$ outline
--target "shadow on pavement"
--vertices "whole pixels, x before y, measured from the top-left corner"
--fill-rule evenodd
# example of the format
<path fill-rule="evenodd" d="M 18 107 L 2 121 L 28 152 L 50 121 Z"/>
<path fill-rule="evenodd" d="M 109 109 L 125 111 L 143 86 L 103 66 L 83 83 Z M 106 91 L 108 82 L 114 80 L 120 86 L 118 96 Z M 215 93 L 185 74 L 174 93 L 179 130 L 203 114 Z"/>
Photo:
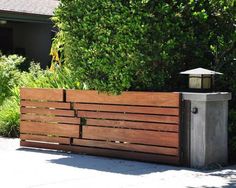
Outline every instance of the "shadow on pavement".
<path fill-rule="evenodd" d="M 88 155 L 73 154 L 69 153 L 61 152 L 50 150 L 35 149 L 27 148 L 21 148 L 17 151 L 22 151 L 33 152 L 49 154 L 56 155 L 60 155 L 59 159 L 54 159 L 48 160 L 48 162 L 61 165 L 64 165 L 77 168 L 87 169 L 91 169 L 95 170 L 100 171 L 115 173 L 133 175 L 143 175 L 147 174 L 167 171 L 190 170 L 186 168 L 173 166 L 164 165 L 156 164 L 141 162 L 133 161 L 118 159 L 102 157 L 99 156 L 99 157 Z M 191 168 L 191 171 L 195 171 L 193 170 Z"/>
<path fill-rule="evenodd" d="M 203 173 L 208 176 L 216 176 L 228 179 L 229 181 L 227 185 L 222 187 L 227 188 L 236 187 L 236 166 L 228 167 L 220 169 L 212 170 L 200 170 L 183 167 L 180 167 L 164 165 L 148 163 L 133 161 L 118 159 L 102 157 L 98 157 L 89 155 L 84 155 L 68 153 L 52 150 L 37 149 L 29 148 L 21 148 L 17 151 L 22 151 L 46 154 L 51 154 L 59 157 L 55 159 L 48 160 L 48 162 L 55 164 L 68 166 L 77 168 L 94 170 L 106 172 L 122 174 L 127 175 L 144 175 L 152 173 L 159 173 L 169 171 L 180 171 L 184 170 L 193 172 L 199 173 Z M 211 188 L 206 186 L 201 186 L 204 188 Z M 192 186 L 188 188 L 193 188 Z"/>

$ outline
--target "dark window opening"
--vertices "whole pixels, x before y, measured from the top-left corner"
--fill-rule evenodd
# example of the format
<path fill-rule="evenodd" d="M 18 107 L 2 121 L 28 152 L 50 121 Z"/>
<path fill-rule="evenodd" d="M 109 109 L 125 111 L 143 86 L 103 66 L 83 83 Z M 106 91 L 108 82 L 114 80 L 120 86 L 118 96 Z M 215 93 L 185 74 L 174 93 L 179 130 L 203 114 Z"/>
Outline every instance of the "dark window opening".
<path fill-rule="evenodd" d="M 0 28 L 0 51 L 4 54 L 11 54 L 13 51 L 13 32 L 11 28 Z"/>

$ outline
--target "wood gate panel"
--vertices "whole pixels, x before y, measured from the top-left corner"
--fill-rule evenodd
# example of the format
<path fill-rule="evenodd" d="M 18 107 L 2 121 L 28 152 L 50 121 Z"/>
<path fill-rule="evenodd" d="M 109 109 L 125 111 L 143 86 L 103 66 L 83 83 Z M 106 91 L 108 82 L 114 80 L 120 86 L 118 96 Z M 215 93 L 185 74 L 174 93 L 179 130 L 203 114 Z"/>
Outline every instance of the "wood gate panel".
<path fill-rule="evenodd" d="M 122 156 L 128 158 L 129 154 L 126 152 L 132 152 L 132 156 L 145 153 L 145 156 L 151 155 L 150 161 L 158 161 L 161 155 L 161 163 L 165 157 L 165 163 L 172 163 L 179 164 L 179 134 L 180 112 L 180 94 L 176 93 L 164 93 L 142 92 L 124 92 L 118 96 L 110 96 L 93 91 L 84 91 L 66 90 L 66 102 L 74 102 L 74 109 L 77 110 L 77 117 L 82 118 L 82 135 L 80 139 L 73 139 L 73 145 L 88 147 L 87 150 L 96 148 L 97 150 L 107 148 L 110 154 L 110 155 L 119 153 L 117 157 Z M 152 156 L 156 156 L 156 160 L 153 160 Z"/>
<path fill-rule="evenodd" d="M 173 164 L 180 164 L 180 140 L 179 136 L 180 128 L 180 94 L 176 93 L 138 92 L 124 92 L 120 95 L 114 96 L 99 93 L 95 91 L 63 90 L 47 89 L 21 89 L 21 144 L 22 146 L 54 149 L 105 156 L 139 160 L 153 162 L 157 162 Z"/>
<path fill-rule="evenodd" d="M 23 146 L 25 142 L 22 142 L 25 140 L 31 141 L 46 142 L 54 144 L 66 144 L 71 145 L 71 138 L 78 138 L 80 134 L 80 130 L 81 128 L 80 123 L 80 119 L 76 117 L 75 112 L 71 107 L 71 104 L 65 102 L 65 91 L 62 89 L 38 89 L 22 88 L 20 92 L 21 102 L 21 114 L 20 133 L 21 145 Z"/>

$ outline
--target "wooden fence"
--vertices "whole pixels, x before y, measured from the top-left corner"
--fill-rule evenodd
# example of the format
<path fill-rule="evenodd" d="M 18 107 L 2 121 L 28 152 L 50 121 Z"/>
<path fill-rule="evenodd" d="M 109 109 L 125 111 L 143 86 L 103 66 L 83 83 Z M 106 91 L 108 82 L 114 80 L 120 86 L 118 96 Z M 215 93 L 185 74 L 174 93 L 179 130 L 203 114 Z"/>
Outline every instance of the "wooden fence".
<path fill-rule="evenodd" d="M 176 164 L 180 164 L 180 94 L 175 93 L 137 92 L 125 92 L 118 96 L 111 96 L 93 91 L 65 90 L 61 89 L 31 89 L 23 88 L 21 91 L 21 115 L 20 132 L 21 146 L 43 148 L 70 151 L 80 153 L 130 159 L 153 162 Z"/>

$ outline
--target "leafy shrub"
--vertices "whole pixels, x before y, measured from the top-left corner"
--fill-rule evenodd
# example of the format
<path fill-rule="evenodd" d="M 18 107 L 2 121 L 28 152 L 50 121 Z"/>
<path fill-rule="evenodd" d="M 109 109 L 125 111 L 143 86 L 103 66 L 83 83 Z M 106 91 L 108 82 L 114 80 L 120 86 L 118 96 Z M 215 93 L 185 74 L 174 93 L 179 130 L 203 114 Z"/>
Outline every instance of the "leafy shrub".
<path fill-rule="evenodd" d="M 89 86 L 90 89 L 96 89 L 104 91 L 119 92 L 128 89 L 132 87 L 132 83 L 136 81 L 141 83 L 150 81 L 149 77 L 144 77 L 148 72 L 145 66 L 145 63 L 148 59 L 139 48 L 142 44 L 147 42 L 144 36 L 147 34 L 148 25 L 143 21 L 143 18 L 149 19 L 150 15 L 143 11 L 145 4 L 140 1 L 128 4 L 117 1 L 87 1 L 83 0 L 77 1 L 66 1 L 62 1 L 62 3 L 56 14 L 58 16 L 53 19 L 58 23 L 59 28 L 64 32 L 65 41 L 65 58 L 66 62 L 72 65 L 78 76 L 79 80 Z M 158 85 L 158 81 L 154 84 Z"/>
<path fill-rule="evenodd" d="M 75 74 L 67 66 L 61 67 L 56 67 L 52 70 L 47 69 L 45 70 L 41 69 L 39 64 L 31 63 L 28 71 L 21 71 L 19 66 L 24 62 L 25 58 L 15 55 L 11 55 L 9 56 L 2 56 L 0 59 L 0 78 L 2 81 L 0 85 L 0 135 L 12 137 L 17 137 L 19 134 L 19 119 L 20 115 L 19 106 L 19 91 L 20 87 L 41 88 L 59 88 L 74 89 L 81 88 L 80 81 L 79 83 Z"/>
<path fill-rule="evenodd" d="M 0 106 L 0 135 L 1 135 L 9 137 L 18 137 L 19 135 L 19 122 L 20 114 L 19 116 L 20 111 L 19 104 L 19 98 L 14 96 L 9 98 L 4 101 L 2 106 Z"/>
<path fill-rule="evenodd" d="M 22 72 L 19 84 L 20 87 L 41 88 L 57 88 L 72 89 L 76 89 L 81 88 L 80 83 L 77 78 L 75 74 L 69 68 L 65 66 L 61 67 L 55 67 L 54 71 L 47 69 L 45 70 L 41 69 L 39 64 L 32 63 L 30 67 L 28 72 Z"/>
<path fill-rule="evenodd" d="M 11 88 L 14 88 L 18 83 L 20 79 L 20 71 L 18 68 L 25 60 L 25 58 L 20 56 L 14 55 L 4 56 L 6 55 L 0 55 L 0 78 L 1 82 L 0 89 L 0 106 L 6 98 L 12 95 L 11 90 Z"/>
<path fill-rule="evenodd" d="M 206 68 L 221 70 L 223 66 L 233 62 L 235 41 L 235 1 L 222 0 L 198 1 L 191 0 L 187 1 L 183 0 L 158 1 L 152 0 L 118 0 L 114 1 L 108 0 L 98 0 L 94 1 L 80 0 L 61 0 L 61 4 L 57 10 L 53 19 L 61 31 L 59 37 L 63 36 L 64 53 L 65 63 L 70 64 L 77 73 L 79 80 L 87 85 L 91 89 L 95 89 L 117 93 L 126 90 L 172 90 L 180 87 L 181 80 L 178 74 L 179 71 L 202 66 Z"/>

